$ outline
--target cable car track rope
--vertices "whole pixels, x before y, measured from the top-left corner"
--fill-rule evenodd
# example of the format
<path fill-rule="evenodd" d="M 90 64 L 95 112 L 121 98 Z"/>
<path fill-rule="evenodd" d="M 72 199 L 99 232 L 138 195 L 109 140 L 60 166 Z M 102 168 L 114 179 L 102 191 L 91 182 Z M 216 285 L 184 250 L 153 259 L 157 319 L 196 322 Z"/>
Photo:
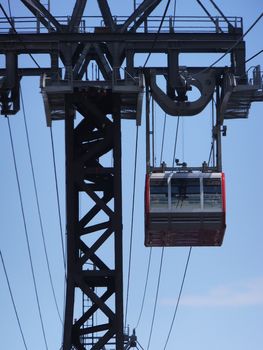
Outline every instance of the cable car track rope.
<path fill-rule="evenodd" d="M 211 107 L 212 121 L 212 139 L 211 144 L 210 151 L 207 164 L 208 164 L 208 168 L 210 166 L 211 158 L 213 162 L 212 166 L 214 167 L 215 165 L 215 149 L 214 134 L 213 127 L 214 129 L 215 113 L 215 101 L 213 97 L 211 103 L 212 103 Z"/>
<path fill-rule="evenodd" d="M 58 184 L 56 170 L 56 163 L 55 158 L 54 145 L 52 131 L 50 127 L 51 133 L 51 138 L 52 150 L 53 160 L 55 179 L 57 195 L 57 200 L 59 217 L 60 225 L 61 238 L 62 242 L 61 241 L 62 246 L 63 256 L 63 260 L 65 268 L 66 270 L 66 266 L 65 253 L 63 239 L 62 226 L 61 215 L 61 211 L 59 199 L 58 190 Z M 1 3 L 0 4 L 0 8 L 1 8 L 4 15 L 14 31 L 15 34 L 17 35 L 21 42 L 25 47 L 26 49 L 26 46 L 20 36 L 17 32 L 12 22 L 8 16 L 6 12 Z M 27 53 L 39 69 L 40 68 L 41 68 L 37 61 L 36 60 L 32 55 L 31 53 Z M 12 17 L 11 14 L 11 10 L 9 6 L 10 17 Z"/>
<path fill-rule="evenodd" d="M 137 126 L 136 129 L 135 151 L 134 162 L 134 168 L 133 185 L 132 206 L 131 220 L 130 241 L 129 246 L 128 275 L 127 284 L 126 303 L 125 312 L 124 323 L 126 329 L 129 299 L 130 278 L 131 272 L 132 255 L 133 237 L 134 218 L 135 198 L 136 176 L 137 170 L 138 140 L 138 134 L 139 126 Z"/>
<path fill-rule="evenodd" d="M 162 247 L 161 253 L 161 257 L 160 261 L 158 277 L 156 293 L 155 298 L 153 313 L 151 324 L 149 337 L 148 339 L 147 350 L 149 350 L 150 345 L 151 341 L 152 333 L 155 319 L 157 304 L 158 297 L 159 293 L 160 283 L 162 272 L 163 261 L 164 251 L 164 247 Z"/>
<path fill-rule="evenodd" d="M 151 49 L 147 56 L 147 57 L 143 65 L 143 68 L 145 68 L 148 62 L 154 47 L 158 39 L 158 36 L 160 32 L 164 21 L 170 4 L 171 0 L 168 0 L 163 14 L 161 20 L 161 21 L 155 36 Z"/>
<path fill-rule="evenodd" d="M 245 63 L 246 63 L 258 56 L 259 54 L 263 53 L 263 49 L 259 51 L 255 54 L 245 61 Z"/>
<path fill-rule="evenodd" d="M 27 49 L 26 45 L 21 38 L 21 37 L 17 31 L 16 30 L 14 26 L 14 25 L 10 19 L 1 3 L 0 2 L 0 7 L 4 15 L 11 27 L 14 32 L 17 36 L 20 41 L 23 45 L 25 49 Z M 32 60 L 38 68 L 42 68 L 40 66 L 31 53 L 27 53 L 31 58 Z"/>
<path fill-rule="evenodd" d="M 167 336 L 164 348 L 164 350 L 166 349 L 170 336 L 173 328 L 175 319 L 177 314 L 178 308 L 180 302 L 183 289 L 187 272 L 191 255 L 192 249 L 192 247 L 190 247 L 189 250 L 185 267 L 182 281 L 178 297 L 174 312 L 170 327 L 169 326 L 169 331 Z"/>
<path fill-rule="evenodd" d="M 46 244 L 44 234 L 42 217 L 41 216 L 39 200 L 34 169 L 33 164 L 31 148 L 29 140 L 29 134 L 26 120 L 26 116 L 23 97 L 21 88 L 21 97 L 23 116 L 26 133 L 27 144 L 28 148 L 31 169 L 34 188 L 40 225 L 42 238 L 47 266 L 50 283 L 54 300 L 59 318 L 62 324 L 62 318 L 59 309 L 57 299 L 55 293 L 54 286 L 51 273 L 49 260 L 48 257 Z M 54 172 L 55 176 L 55 180 L 57 195 L 57 201 L 59 218 L 61 237 L 62 250 L 63 254 L 63 259 L 65 274 L 65 284 L 66 282 L 66 266 L 65 253 L 63 239 L 62 226 L 61 215 L 61 211 L 58 194 L 58 184 L 56 170 L 56 166 L 54 146 L 53 137 L 51 128 L 50 127 L 51 133 L 51 139 L 53 160 Z M 14 26 L 3 7 L 1 3 L 0 6 L 4 15 L 14 31 L 18 36 L 18 37 L 23 45 L 23 40 L 21 39 Z M 37 67 L 41 68 L 36 60 L 30 52 L 28 54 Z M 12 16 L 10 2 L 8 0 L 10 18 Z"/>
<path fill-rule="evenodd" d="M 144 306 L 146 294 L 148 284 L 149 276 L 150 267 L 151 263 L 152 253 L 152 247 L 150 247 L 149 255 L 148 259 L 147 270 L 145 284 L 143 295 L 140 311 L 137 323 L 136 324 L 135 328 L 136 330 L 140 322 Z"/>
<path fill-rule="evenodd" d="M 172 167 L 174 167 L 175 166 L 176 158 L 175 159 L 176 155 L 177 146 L 178 138 L 179 124 L 180 120 L 180 116 L 178 116 L 177 119 L 176 132 L 175 136 L 174 149 L 173 156 Z"/>
<path fill-rule="evenodd" d="M 59 310 L 58 303 L 56 296 L 55 291 L 53 280 L 51 273 L 50 264 L 47 249 L 46 240 L 44 232 L 42 216 L 41 214 L 39 197 L 38 192 L 35 173 L 31 148 L 29 137 L 29 133 L 27 123 L 24 100 L 22 92 L 22 88 L 21 90 L 21 99 L 22 111 L 25 129 L 27 145 L 29 157 L 31 173 L 32 175 L 34 192 L 35 196 L 38 216 L 39 219 L 40 229 L 42 240 L 44 251 L 45 258 L 47 267 L 50 284 L 55 304 L 58 315 L 61 322 L 62 323 L 63 323 L 61 315 Z"/>
<path fill-rule="evenodd" d="M 255 26 L 260 20 L 263 16 L 263 11 L 256 19 L 252 24 L 247 30 L 244 34 L 242 34 L 238 40 L 222 55 L 216 60 L 208 67 L 192 75 L 193 78 L 201 73 L 204 73 L 208 71 L 211 68 L 220 61 L 236 47 L 246 36 Z"/>
<path fill-rule="evenodd" d="M 56 196 L 58 212 L 59 220 L 60 234 L 61 246 L 63 258 L 64 267 L 65 271 L 65 280 L 66 278 L 66 265 L 65 250 L 63 236 L 62 222 L 61 213 L 61 209 L 59 196 L 58 183 L 56 160 L 55 156 L 54 141 L 52 127 L 51 125 L 50 130 L 50 136 L 52 149 L 52 153 L 53 165 L 55 182 L 56 192 Z"/>
<path fill-rule="evenodd" d="M 163 158 L 164 141 L 165 136 L 166 128 L 167 114 L 165 113 L 164 121 L 163 126 L 162 141 L 161 146 L 160 161 L 160 165 L 162 164 Z"/>
<path fill-rule="evenodd" d="M 6 116 L 9 132 L 11 147 L 13 158 L 15 172 L 18 190 L 20 204 L 22 217 L 23 220 L 24 230 L 26 241 L 29 259 L 32 277 L 33 281 L 34 289 L 37 305 L 39 317 L 41 325 L 42 333 L 45 345 L 46 350 L 48 350 L 48 348 L 45 329 L 42 314 L 37 286 L 35 275 L 34 267 L 33 263 L 31 250 L 29 238 L 26 221 L 25 216 L 25 212 L 23 203 L 22 194 L 19 177 L 14 146 L 12 132 L 9 118 Z"/>
<path fill-rule="evenodd" d="M 25 349 L 28 350 L 27 343 L 26 345 L 25 337 L 23 331 L 22 326 L 18 313 L 15 301 L 11 287 L 8 275 L 5 264 L 4 260 L 1 249 L 0 251 L 0 255 L 3 268 L 6 280 L 8 287 L 9 292 L 12 302 L 13 307 L 18 325 Z"/>

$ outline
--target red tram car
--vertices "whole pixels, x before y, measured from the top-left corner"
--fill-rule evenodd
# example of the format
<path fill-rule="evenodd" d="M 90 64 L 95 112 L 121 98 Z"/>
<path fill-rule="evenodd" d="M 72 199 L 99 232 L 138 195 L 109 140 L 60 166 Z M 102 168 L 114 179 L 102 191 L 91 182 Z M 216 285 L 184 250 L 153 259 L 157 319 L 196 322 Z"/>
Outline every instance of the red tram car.
<path fill-rule="evenodd" d="M 150 247 L 175 246 L 219 246 L 222 244 L 226 226 L 225 219 L 225 180 L 224 173 L 194 172 L 166 172 L 162 173 L 152 173 L 146 175 L 145 204 L 145 245 Z"/>

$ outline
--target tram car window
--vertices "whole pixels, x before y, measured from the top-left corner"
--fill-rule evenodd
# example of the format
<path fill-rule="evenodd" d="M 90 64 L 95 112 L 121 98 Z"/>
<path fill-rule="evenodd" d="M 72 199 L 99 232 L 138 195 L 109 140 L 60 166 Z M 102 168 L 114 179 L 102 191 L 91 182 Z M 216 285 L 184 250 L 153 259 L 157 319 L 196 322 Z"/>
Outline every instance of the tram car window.
<path fill-rule="evenodd" d="M 225 221 L 225 179 L 223 173 L 181 172 L 175 172 L 167 173 L 151 173 L 146 176 L 145 201 L 145 245 L 153 247 L 172 246 L 219 246 L 222 244 L 226 226 Z"/>

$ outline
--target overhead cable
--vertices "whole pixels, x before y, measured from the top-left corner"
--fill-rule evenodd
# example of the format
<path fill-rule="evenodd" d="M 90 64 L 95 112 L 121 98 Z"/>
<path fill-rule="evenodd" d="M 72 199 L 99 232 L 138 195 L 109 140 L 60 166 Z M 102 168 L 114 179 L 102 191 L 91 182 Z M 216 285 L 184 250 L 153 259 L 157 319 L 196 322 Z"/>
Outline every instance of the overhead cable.
<path fill-rule="evenodd" d="M 160 161 L 160 165 L 162 163 L 163 159 L 163 155 L 164 143 L 166 128 L 167 114 L 165 113 L 163 128 L 162 140 L 161 147 Z"/>
<path fill-rule="evenodd" d="M 22 94 L 22 90 L 21 92 L 21 97 L 22 105 L 26 135 L 30 161 L 31 168 L 33 181 L 36 200 L 39 219 L 41 230 L 42 239 L 44 247 L 45 255 L 51 287 L 58 315 L 61 322 L 62 324 L 62 318 L 59 309 L 57 299 L 55 293 L 54 286 L 51 274 L 50 266 L 47 251 L 45 239 L 44 235 L 43 224 L 41 216 L 39 200 L 34 170 L 33 166 L 32 155 L 29 139 L 29 135 L 27 125 L 25 113 L 24 103 Z M 0 3 L 0 7 L 12 28 L 14 32 L 18 35 L 18 37 L 22 43 L 24 42 L 20 39 L 19 33 L 16 30 L 13 23 L 7 15 L 2 5 Z M 38 68 L 40 68 L 40 66 L 33 56 L 29 52 L 29 55 Z M 10 17 L 12 17 L 10 2 L 11 1 L 8 1 L 9 11 Z M 63 253 L 64 261 L 64 267 L 65 265 L 65 258 Z"/>
<path fill-rule="evenodd" d="M 263 49 L 261 50 L 245 61 L 245 63 L 246 63 L 258 56 L 259 54 L 263 53 Z"/>
<path fill-rule="evenodd" d="M 27 123 L 24 100 L 23 98 L 22 89 L 21 90 L 21 94 L 20 92 L 21 97 L 23 116 L 24 123 L 26 135 L 27 144 L 29 156 L 31 172 L 32 174 L 33 184 L 36 201 L 38 215 L 40 227 L 41 234 L 44 250 L 47 268 L 52 292 L 56 308 L 59 318 L 62 324 L 62 318 L 60 313 L 56 296 L 55 291 L 54 285 L 51 272 L 49 259 L 47 249 L 46 240 L 44 232 L 43 223 L 40 207 L 40 203 L 39 198 L 37 186 L 35 173 L 31 148 Z"/>
<path fill-rule="evenodd" d="M 159 292 L 160 283 L 162 271 L 163 262 L 164 248 L 165 247 L 162 247 L 161 256 L 160 262 L 159 269 L 158 279 L 156 292 L 154 306 L 152 319 L 151 324 L 150 332 L 148 341 L 147 350 L 149 350 L 150 345 L 151 341 L 152 333 L 155 319 L 157 304 Z"/>
<path fill-rule="evenodd" d="M 12 13 L 11 8 L 10 0 L 8 0 L 9 16 L 12 17 Z"/>
<path fill-rule="evenodd" d="M 228 19 L 217 5 L 213 0 L 210 0 L 210 1 L 216 9 L 227 23 L 229 27 L 233 27 L 233 26 L 229 21 Z"/>
<path fill-rule="evenodd" d="M 211 158 L 213 162 L 212 165 L 214 168 L 215 164 L 215 145 L 214 136 L 214 132 L 213 127 L 214 129 L 215 113 L 215 107 L 214 109 L 215 101 L 213 97 L 212 100 L 211 110 L 212 118 L 212 138 L 210 151 L 207 164 L 208 164 L 208 168 L 210 166 Z"/>
<path fill-rule="evenodd" d="M 166 349 L 168 343 L 173 327 L 175 319 L 178 309 L 178 308 L 180 301 L 184 285 L 185 281 L 185 279 L 188 268 L 190 258 L 192 249 L 192 247 L 190 247 L 188 254 L 186 263 L 185 268 L 181 285 L 177 301 L 173 316 L 171 324 L 169 330 L 167 338 L 165 343 L 164 350 Z"/>
<path fill-rule="evenodd" d="M 59 220 L 60 232 L 60 236 L 62 253 L 64 266 L 64 270 L 66 271 L 66 263 L 65 252 L 63 234 L 62 223 L 61 212 L 61 208 L 59 196 L 58 182 L 57 171 L 56 160 L 55 156 L 54 141 L 52 127 L 51 125 L 50 130 L 50 136 L 51 140 L 52 152 L 53 165 L 55 181 L 56 193 L 57 204 Z"/>
<path fill-rule="evenodd" d="M 21 189 L 19 177 L 14 146 L 12 132 L 9 118 L 6 115 L 6 120 L 7 118 L 11 146 L 13 158 L 15 172 L 18 189 L 20 204 L 23 221 L 25 236 L 27 245 L 27 249 L 29 258 L 32 277 L 33 281 L 34 289 L 37 305 L 39 317 L 41 325 L 42 332 L 46 350 L 48 350 L 48 348 L 46 336 L 41 309 L 40 304 L 35 274 L 32 257 L 30 244 L 25 215 Z"/>
<path fill-rule="evenodd" d="M 180 116 L 178 116 L 177 119 L 176 132 L 174 146 L 173 159 L 172 163 L 172 167 L 174 167 L 175 166 L 176 156 L 177 145 L 178 139 L 179 124 L 180 120 Z"/>
<path fill-rule="evenodd" d="M 220 61 L 236 47 L 245 37 L 255 26 L 260 20 L 263 16 L 263 11 L 252 24 L 247 30 L 244 34 L 242 34 L 238 40 L 222 55 L 216 60 L 208 67 L 202 70 L 197 73 L 193 74 L 192 77 L 196 76 L 207 71 Z"/>
<path fill-rule="evenodd" d="M 152 117 L 152 162 L 154 168 L 156 164 L 155 149 L 155 123 L 156 125 L 155 120 L 155 110 L 154 105 L 155 107 L 153 96 L 152 99 L 152 105 L 151 103 L 152 107 L 152 115 L 151 113 Z"/>
<path fill-rule="evenodd" d="M 2 264 L 4 271 L 5 276 L 7 283 L 9 292 L 12 302 L 12 303 L 16 318 L 19 328 L 21 336 L 23 341 L 24 347 L 27 350 L 28 350 L 27 344 L 26 343 L 25 338 L 20 320 L 17 309 L 16 305 L 12 291 L 8 275 L 5 264 L 3 256 L 1 250 L 0 251 L 0 255 Z"/>
<path fill-rule="evenodd" d="M 140 322 L 144 306 L 145 302 L 146 293 L 148 284 L 149 276 L 150 267 L 151 263 L 152 251 L 152 247 L 150 247 L 150 249 L 148 259 L 147 270 L 145 283 L 143 296 L 141 306 L 139 315 L 137 323 L 135 327 L 135 329 L 137 328 Z"/>
<path fill-rule="evenodd" d="M 149 51 L 148 55 L 143 66 L 143 68 L 145 68 L 151 55 L 151 54 L 156 43 L 164 21 L 170 4 L 171 0 L 168 0 L 163 14 L 161 20 L 159 27 L 156 33 L 155 32 L 155 36 L 150 52 Z"/>
<path fill-rule="evenodd" d="M 131 224 L 130 236 L 129 251 L 128 273 L 127 289 L 126 300 L 126 302 L 124 322 L 125 328 L 127 324 L 127 318 L 129 299 L 130 279 L 131 272 L 132 256 L 133 237 L 134 217 L 135 202 L 136 184 L 137 165 L 138 145 L 138 132 L 139 128 L 137 124 L 136 130 L 135 151 L 134 160 L 134 164 L 133 185 L 133 190 L 132 203 Z"/>
<path fill-rule="evenodd" d="M 22 40 L 20 35 L 19 34 L 16 30 L 14 26 L 14 25 L 10 19 L 1 3 L 0 2 L 0 7 L 3 13 L 11 27 L 15 34 L 17 34 L 17 36 L 20 41 L 23 45 L 26 50 L 27 48 L 27 47 L 23 40 Z M 28 53 L 28 54 L 31 58 L 35 64 L 38 68 L 42 68 L 40 66 L 31 53 Z"/>
<path fill-rule="evenodd" d="M 177 1 L 175 0 L 174 1 L 173 16 L 173 28 L 175 25 L 175 19 L 176 13 Z"/>

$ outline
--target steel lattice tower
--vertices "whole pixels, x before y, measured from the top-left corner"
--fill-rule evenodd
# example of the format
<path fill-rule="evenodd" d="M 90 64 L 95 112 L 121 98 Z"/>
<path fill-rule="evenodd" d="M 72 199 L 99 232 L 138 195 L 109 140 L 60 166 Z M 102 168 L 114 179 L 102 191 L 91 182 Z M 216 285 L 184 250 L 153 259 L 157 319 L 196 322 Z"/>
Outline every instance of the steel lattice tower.
<path fill-rule="evenodd" d="M 162 0 L 144 0 L 130 16 L 121 21 L 112 16 L 107 0 L 98 0 L 102 21 L 90 31 L 89 18 L 83 16 L 87 0 L 76 0 L 72 14 L 65 22 L 57 19 L 37 0 L 20 0 L 35 16 L 34 27 L 27 33 L 20 33 L 16 26 L 15 18 L 11 19 L 5 18 L 7 30 L 0 34 L 0 53 L 6 56 L 5 66 L 0 69 L 0 103 L 2 116 L 16 114 L 20 108 L 20 79 L 24 76 L 41 76 L 41 86 L 48 127 L 55 120 L 65 120 L 66 168 L 67 247 L 67 287 L 64 329 L 63 350 L 107 349 L 111 346 L 118 350 L 123 350 L 125 342 L 123 328 L 122 218 L 121 119 L 134 119 L 140 124 L 144 87 L 167 114 L 178 116 L 192 116 L 201 112 L 211 100 L 216 91 L 217 116 L 212 135 L 217 143 L 217 170 L 221 169 L 221 136 L 224 119 L 243 118 L 247 117 L 251 102 L 262 100 L 262 82 L 259 69 L 255 69 L 253 83 L 249 85 L 245 67 L 245 44 L 242 38 L 242 21 L 238 18 L 233 22 L 224 17 L 219 20 L 210 17 L 214 32 L 186 31 L 176 31 L 176 18 L 165 18 L 164 30 L 158 30 L 162 17 L 156 19 L 153 27 L 150 21 L 150 15 Z M 179 62 L 179 53 L 228 53 L 231 58 L 231 67 L 182 67 Z M 50 54 L 50 64 L 48 68 L 35 67 L 23 69 L 18 66 L 19 54 Z M 167 55 L 163 67 L 152 67 L 148 65 L 141 67 L 135 65 L 135 56 L 142 53 L 150 55 L 154 53 Z M 187 93 L 192 86 L 198 87 L 201 96 L 196 101 L 187 102 Z M 76 312 L 76 297 L 82 293 L 88 301 L 81 313 Z M 88 78 L 87 73 L 90 65 L 95 62 L 101 78 Z M 165 91 L 158 86 L 158 76 L 164 77 L 166 82 Z M 84 211 L 80 212 L 80 195 L 85 199 Z M 105 248 L 112 258 L 110 262 L 105 260 Z M 149 118 L 149 106 L 146 102 L 146 117 Z M 63 65 L 63 75 L 59 60 Z"/>

